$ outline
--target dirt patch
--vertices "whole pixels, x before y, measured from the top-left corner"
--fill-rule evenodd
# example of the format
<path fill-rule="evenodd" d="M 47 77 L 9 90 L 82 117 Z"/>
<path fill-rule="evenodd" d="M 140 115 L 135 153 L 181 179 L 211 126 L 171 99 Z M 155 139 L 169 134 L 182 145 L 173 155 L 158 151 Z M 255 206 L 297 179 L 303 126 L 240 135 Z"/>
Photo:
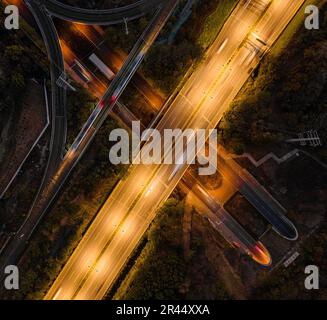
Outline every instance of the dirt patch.
<path fill-rule="evenodd" d="M 42 85 L 41 87 L 33 81 L 28 82 L 25 98 L 24 96 L 22 106 L 18 112 L 15 112 L 9 120 L 10 124 L 2 130 L 2 134 L 0 144 L 1 149 L 3 149 L 3 160 L 0 167 L 0 194 L 3 192 L 18 168 L 29 152 L 38 137 L 46 125 L 46 110 Z"/>

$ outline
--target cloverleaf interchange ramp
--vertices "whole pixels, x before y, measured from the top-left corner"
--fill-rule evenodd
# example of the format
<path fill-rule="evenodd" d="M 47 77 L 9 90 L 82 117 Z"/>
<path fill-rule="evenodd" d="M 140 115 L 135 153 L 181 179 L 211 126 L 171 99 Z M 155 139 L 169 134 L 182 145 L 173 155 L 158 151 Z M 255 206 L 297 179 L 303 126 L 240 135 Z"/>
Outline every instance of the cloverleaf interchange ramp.
<path fill-rule="evenodd" d="M 66 20 L 87 24 L 109 25 L 113 24 L 122 23 L 127 20 L 130 21 L 138 18 L 150 12 L 161 4 L 167 2 L 163 0 L 144 0 L 138 1 L 132 4 L 122 7 L 105 10 L 91 10 L 79 8 L 67 5 L 60 2 L 56 0 L 47 0 L 45 1 L 39 1 L 46 3 L 47 10 L 53 15 L 59 18 Z"/>
<path fill-rule="evenodd" d="M 61 76 L 64 71 L 64 61 L 59 43 L 59 38 L 53 22 L 48 15 L 47 15 L 32 1 L 25 0 L 33 15 L 39 27 L 46 46 L 50 62 L 52 97 L 52 132 L 51 137 L 50 150 L 54 150 L 57 152 L 51 152 L 49 157 L 54 157 L 53 161 L 50 158 L 51 167 L 47 172 L 47 176 L 46 181 L 52 177 L 56 168 L 62 160 L 62 155 L 64 152 L 64 147 L 66 140 L 67 127 L 66 120 L 66 88 L 57 85 L 57 79 Z"/>
<path fill-rule="evenodd" d="M 49 150 L 49 155 L 44 175 L 37 193 L 30 210 L 23 224 L 11 239 L 1 253 L 1 266 L 16 263 L 25 247 L 25 241 L 32 233 L 41 217 L 34 209 L 38 204 L 40 197 L 42 198 L 44 190 L 56 171 L 62 160 L 66 138 L 67 130 L 66 107 L 66 88 L 57 86 L 57 79 L 61 76 L 64 71 L 64 62 L 61 49 L 59 43 L 58 35 L 52 20 L 34 1 L 24 0 L 27 6 L 33 15 L 38 25 L 47 50 L 50 63 L 51 91 L 51 109 L 50 113 L 51 127 Z"/>
<path fill-rule="evenodd" d="M 45 299 L 101 299 L 113 283 L 127 260 L 137 245 L 155 216 L 157 208 L 167 199 L 178 183 L 187 169 L 188 165 L 181 166 L 175 175 L 171 178 L 171 174 L 175 169 L 174 165 L 159 164 L 161 165 L 140 165 L 131 167 L 126 178 L 118 184 L 88 230 L 45 297 Z M 269 38 L 269 44 L 273 44 L 293 17 L 304 1 L 275 0 L 271 1 L 241 1 L 240 5 L 236 8 L 207 55 L 207 61 L 196 70 L 164 115 L 157 126 L 157 130 L 162 133 L 165 128 L 195 129 L 200 128 L 214 128 L 231 102 L 237 94 L 249 76 L 249 69 L 254 68 L 258 63 L 262 54 L 261 50 L 257 50 L 254 55 L 246 46 L 241 46 L 248 38 L 253 26 L 258 25 L 258 21 L 266 20 L 256 33 L 265 38 Z M 245 55 L 253 57 L 249 64 L 243 64 Z M 223 51 L 219 51 L 223 43 L 227 43 Z M 257 6 L 243 5 L 252 2 Z M 266 12 L 267 3 L 271 4 Z"/>

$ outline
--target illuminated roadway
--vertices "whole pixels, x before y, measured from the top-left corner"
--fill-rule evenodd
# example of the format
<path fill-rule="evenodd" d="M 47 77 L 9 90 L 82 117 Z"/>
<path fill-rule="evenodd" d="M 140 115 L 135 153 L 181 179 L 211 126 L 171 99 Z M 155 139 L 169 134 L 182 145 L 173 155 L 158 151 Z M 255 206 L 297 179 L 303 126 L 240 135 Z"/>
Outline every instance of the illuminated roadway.
<path fill-rule="evenodd" d="M 169 196 L 183 175 L 188 166 L 182 166 L 173 178 L 167 181 L 176 166 L 163 164 L 159 165 L 132 165 L 127 176 L 118 185 L 110 196 L 48 292 L 44 299 L 101 299 L 118 276 L 120 271 L 132 253 L 153 219 L 158 208 Z M 161 133 L 166 128 L 214 128 L 217 124 L 230 103 L 248 78 L 250 69 L 257 65 L 261 52 L 255 51 L 254 55 L 245 46 L 239 47 L 241 43 L 245 44 L 245 39 L 264 11 L 264 6 L 260 9 L 255 9 L 251 1 L 242 1 L 225 25 L 219 36 L 209 51 L 205 61 L 190 78 L 186 84 L 160 121 L 157 128 Z M 263 39 L 271 44 L 277 39 L 304 1 L 274 0 L 265 15 L 262 22 L 257 25 L 256 32 Z M 251 59 L 250 63 L 243 61 L 248 55 Z M 256 4 L 264 4 L 264 1 L 255 1 Z M 224 49 L 220 49 L 225 42 Z"/>
<path fill-rule="evenodd" d="M 255 240 L 228 212 L 213 199 L 207 191 L 188 171 L 184 175 L 182 181 L 182 187 L 193 193 L 195 197 L 205 205 L 207 209 L 207 218 L 214 228 L 232 245 L 251 257 L 257 262 L 265 266 L 271 265 L 271 258 L 266 248 L 260 243 Z M 123 121 L 127 128 L 132 128 L 132 121 L 138 121 L 138 119 L 122 104 L 118 101 L 113 108 L 112 116 L 116 117 L 117 115 L 119 121 Z M 98 95 L 101 94 L 100 85 L 97 79 L 92 79 L 96 84 L 93 92 Z M 72 52 L 66 54 L 72 64 L 77 59 Z M 142 124 L 141 134 L 146 129 Z M 68 47 L 64 51 L 68 51 Z M 62 40 L 61 43 L 63 45 Z"/>
<path fill-rule="evenodd" d="M 107 25 L 121 23 L 128 20 L 129 21 L 140 17 L 144 15 L 149 12 L 153 11 L 157 8 L 159 4 L 166 2 L 162 0 L 142 0 L 126 6 L 105 10 L 92 10 L 74 7 L 69 5 L 64 4 L 56 0 L 41 0 L 52 15 L 62 19 L 86 24 L 90 24 Z"/>
<path fill-rule="evenodd" d="M 208 220 L 212 225 L 232 246 L 236 247 L 262 265 L 267 266 L 271 264 L 271 258 L 269 253 L 265 247 L 254 239 L 228 212 L 213 199 L 207 191 L 187 170 L 183 177 L 181 186 L 186 188 L 187 193 L 191 191 L 198 200 L 205 205 L 208 211 L 206 215 Z M 122 104 L 118 101 L 113 108 L 112 116 L 117 117 L 119 121 L 123 121 L 127 128 L 132 128 L 132 121 L 138 121 L 138 119 Z M 65 60 L 69 65 L 74 64 L 77 58 L 74 54 L 65 44 L 61 39 L 61 45 L 64 50 Z M 91 91 L 100 98 L 103 94 L 101 84 L 98 79 L 93 77 L 91 82 L 94 84 L 94 88 L 92 87 Z M 82 25 L 84 33 L 89 37 L 94 35 L 93 29 L 87 29 L 89 26 Z M 148 87 L 146 91 L 152 93 L 152 88 Z M 142 128 L 141 133 L 146 129 L 142 124 Z M 100 40 L 94 41 L 96 44 Z M 81 24 L 76 26 L 80 28 Z M 92 77 L 90 73 L 88 77 Z"/>
<path fill-rule="evenodd" d="M 120 50 L 113 50 L 104 43 L 104 30 L 99 26 L 92 26 L 74 23 L 71 28 L 66 28 L 62 31 L 65 35 L 65 39 L 74 38 L 81 35 L 91 44 L 94 51 L 112 70 L 116 74 L 122 67 L 128 55 Z M 148 82 L 140 73 L 136 73 L 131 82 L 140 93 L 145 97 L 147 101 L 155 111 L 159 110 L 165 102 L 165 98 L 152 87 Z M 61 39 L 61 45 L 64 55 L 65 62 L 69 65 L 68 71 L 75 63 L 76 65 L 75 59 L 87 68 L 87 62 L 85 65 L 85 52 L 73 52 L 71 48 L 67 44 L 64 39 Z M 93 79 L 86 85 L 93 86 L 93 88 L 89 88 L 95 96 L 101 98 L 103 95 L 109 84 L 107 79 L 102 78 L 98 84 L 93 84 Z M 80 79 L 73 79 L 80 83 Z M 92 74 L 88 68 L 87 71 Z"/>

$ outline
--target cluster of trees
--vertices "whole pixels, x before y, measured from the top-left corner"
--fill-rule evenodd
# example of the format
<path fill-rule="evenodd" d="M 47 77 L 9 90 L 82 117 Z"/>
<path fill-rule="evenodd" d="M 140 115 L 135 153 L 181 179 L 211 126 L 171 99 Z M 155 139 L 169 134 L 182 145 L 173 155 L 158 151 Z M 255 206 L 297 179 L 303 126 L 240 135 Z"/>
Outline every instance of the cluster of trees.
<path fill-rule="evenodd" d="M 190 42 L 185 39 L 185 40 L 176 44 L 161 44 L 159 43 L 153 46 L 149 53 L 149 56 L 146 60 L 142 68 L 142 70 L 146 76 L 154 80 L 161 90 L 168 94 L 174 90 L 181 80 L 183 76 L 194 61 L 200 57 L 200 47 L 194 43 Z"/>
<path fill-rule="evenodd" d="M 29 42 L 25 44 L 26 40 L 21 33 L 9 32 L 2 25 L 0 28 L 0 44 L 3 49 L 3 51 L 0 57 L 0 90 L 2 94 L 0 98 L 0 112 L 5 110 L 8 108 L 13 108 L 19 106 L 26 87 L 27 78 L 37 78 L 41 73 L 40 63 L 42 65 L 42 60 L 37 52 L 35 47 L 31 46 Z M 34 62 L 38 60 L 40 64 Z"/>
<path fill-rule="evenodd" d="M 9 107 L 13 107 L 17 105 L 24 92 L 26 81 L 25 82 L 26 77 L 29 73 L 26 67 L 29 65 L 30 61 L 27 59 L 23 59 L 25 55 L 24 50 L 25 49 L 18 45 L 11 45 L 6 47 L 5 48 L 4 53 L 1 57 L 0 63 L 1 67 L 0 87 L 0 91 L 4 93 L 0 102 L 0 111 L 2 111 Z"/>
<path fill-rule="evenodd" d="M 68 130 L 67 141 L 67 145 L 71 145 L 74 140 L 81 129 L 83 125 L 89 117 L 94 109 L 96 105 L 96 99 L 87 92 L 80 84 L 74 83 L 74 87 L 76 88 L 76 91 L 68 91 L 67 102 L 67 126 Z"/>
<path fill-rule="evenodd" d="M 105 37 L 109 46 L 110 47 L 123 49 L 126 53 L 130 52 L 136 42 L 139 38 L 141 34 L 145 29 L 150 21 L 149 16 L 145 16 L 137 20 L 128 23 L 128 35 L 126 32 L 125 25 L 116 25 L 107 27 L 105 31 L 106 32 Z"/>
<path fill-rule="evenodd" d="M 246 145 L 259 145 L 277 142 L 284 138 L 281 133 L 285 131 L 297 133 L 308 129 L 315 125 L 315 121 L 326 109 L 327 58 L 326 43 L 327 32 L 325 28 L 314 31 L 301 27 L 295 35 L 288 46 L 281 55 L 276 57 L 272 54 L 268 55 L 263 61 L 257 73 L 255 79 L 251 79 L 230 107 L 229 111 L 225 115 L 220 126 L 222 142 L 226 143 L 228 147 L 238 153 L 242 152 Z M 327 24 L 326 9 L 326 4 L 321 11 L 324 21 L 323 25 Z"/>

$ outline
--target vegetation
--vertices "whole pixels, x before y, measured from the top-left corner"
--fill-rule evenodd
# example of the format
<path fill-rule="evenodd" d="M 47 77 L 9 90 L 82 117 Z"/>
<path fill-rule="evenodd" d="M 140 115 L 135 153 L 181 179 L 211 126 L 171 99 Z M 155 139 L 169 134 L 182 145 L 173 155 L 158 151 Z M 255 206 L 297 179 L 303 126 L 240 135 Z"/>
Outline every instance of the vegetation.
<path fill-rule="evenodd" d="M 110 26 L 106 28 L 106 34 L 105 36 L 109 45 L 112 47 L 123 49 L 126 53 L 130 52 L 140 35 L 146 28 L 150 21 L 150 17 L 145 16 L 137 20 L 129 22 L 128 27 L 129 31 L 127 35 L 126 32 L 125 27 L 121 25 L 115 26 Z"/>
<path fill-rule="evenodd" d="M 215 0 L 210 2 L 206 1 L 199 1 L 196 6 L 194 10 L 195 14 L 192 16 L 192 20 L 197 21 L 197 25 L 193 24 L 195 27 L 200 25 L 201 28 L 193 29 L 191 34 L 195 35 L 198 34 L 196 41 L 200 46 L 202 50 L 206 50 L 215 40 L 227 17 L 228 17 L 232 10 L 238 2 L 238 0 Z M 199 25 L 199 21 L 203 22 Z"/>
<path fill-rule="evenodd" d="M 294 138 L 297 133 L 314 128 L 320 128 L 320 134 L 326 137 L 326 132 L 321 123 L 322 117 L 325 113 L 326 105 L 326 85 L 327 61 L 326 40 L 327 32 L 325 27 L 315 31 L 307 30 L 303 26 L 295 34 L 284 52 L 277 56 L 273 50 L 262 62 L 254 77 L 250 79 L 237 98 L 231 105 L 230 109 L 225 115 L 220 125 L 221 133 L 220 137 L 227 147 L 237 153 L 242 153 L 247 145 L 258 146 L 283 141 L 290 137 L 284 132 L 292 132 Z M 327 24 L 327 17 L 326 13 L 327 5 L 322 6 L 321 14 L 323 26 Z M 320 153 L 323 158 L 327 156 L 325 149 L 321 149 Z"/>
<path fill-rule="evenodd" d="M 99 0 L 95 1 L 85 0 L 60 0 L 66 4 L 72 5 L 77 7 L 91 9 L 106 9 L 118 7 L 128 5 L 135 2 L 133 1 L 135 0 L 113 0 L 115 1 L 109 0 Z"/>
<path fill-rule="evenodd" d="M 35 77 L 36 79 L 42 72 L 40 65 L 44 59 L 40 58 L 40 52 L 24 38 L 20 34 L 6 31 L 2 26 L 0 29 L 0 44 L 4 49 L 3 53 L 0 57 L 0 90 L 2 94 L 0 100 L 0 112 L 5 112 L 12 108 L 19 107 L 21 103 L 21 98 L 24 96 L 27 79 Z M 40 60 L 40 64 L 33 63 Z"/>
<path fill-rule="evenodd" d="M 97 99 L 88 94 L 88 92 L 80 85 L 74 82 L 74 86 L 77 91 L 68 91 L 67 108 L 67 130 L 68 134 L 67 139 L 67 146 L 71 145 L 74 140 L 81 129 L 83 125 L 87 120 L 94 109 L 96 105 Z"/>
<path fill-rule="evenodd" d="M 155 81 L 159 88 L 167 94 L 171 93 L 182 79 L 187 70 L 196 59 L 200 57 L 200 51 L 198 46 L 186 39 L 185 39 L 177 44 L 167 45 L 169 44 L 158 44 L 154 45 L 149 54 L 149 56 L 144 65 L 143 70 L 146 76 Z"/>
<path fill-rule="evenodd" d="M 42 118 L 43 114 L 38 113 L 38 116 L 33 118 L 35 110 L 42 99 L 42 95 L 39 100 L 33 98 L 34 89 L 39 88 L 35 83 L 32 84 L 30 80 L 35 79 L 40 83 L 42 83 L 48 69 L 46 57 L 39 48 L 39 44 L 34 39 L 34 33 L 30 32 L 23 20 L 21 20 L 21 26 L 25 32 L 13 30 L 9 32 L 5 29 L 3 20 L 6 15 L 1 15 L 0 20 L 0 45 L 2 49 L 0 57 L 0 166 L 0 172 L 2 188 L 9 182 L 8 177 L 10 178 L 11 170 L 15 171 L 18 165 L 23 159 L 22 155 L 29 148 L 29 144 L 33 139 L 33 134 L 38 134 L 39 127 L 42 127 Z M 19 191 L 13 195 L 10 193 L 13 189 L 7 191 L 6 195 L 0 201 L 0 219 L 1 231 L 6 232 L 16 230 L 17 226 L 24 218 L 25 206 L 30 200 L 36 188 L 33 181 L 29 181 L 29 185 L 25 192 Z M 33 129 L 29 136 L 26 135 L 26 125 L 30 124 L 31 117 L 36 121 L 41 121 Z M 7 210 L 9 201 L 21 209 L 16 212 L 11 212 Z M 40 179 L 39 173 L 35 169 L 34 174 L 35 179 Z M 19 187 L 24 189 L 24 176 Z M 1 1 L 0 6 L 0 11 L 4 11 L 4 5 Z M 26 31 L 30 37 L 26 37 Z M 41 93 L 44 91 L 41 86 Z M 34 108 L 29 108 L 32 104 Z M 34 156 L 34 152 L 30 158 Z"/>

